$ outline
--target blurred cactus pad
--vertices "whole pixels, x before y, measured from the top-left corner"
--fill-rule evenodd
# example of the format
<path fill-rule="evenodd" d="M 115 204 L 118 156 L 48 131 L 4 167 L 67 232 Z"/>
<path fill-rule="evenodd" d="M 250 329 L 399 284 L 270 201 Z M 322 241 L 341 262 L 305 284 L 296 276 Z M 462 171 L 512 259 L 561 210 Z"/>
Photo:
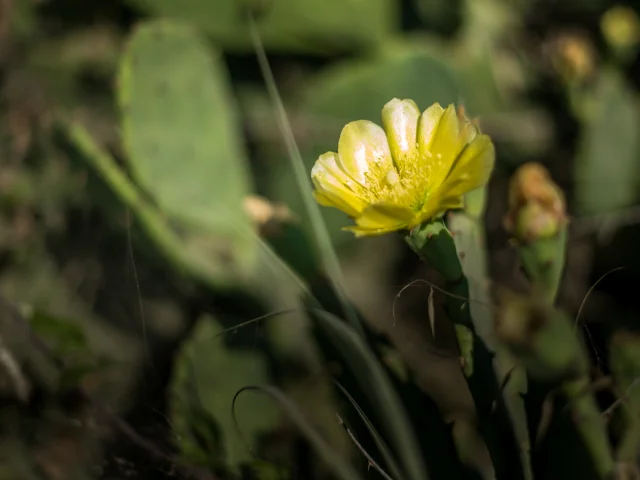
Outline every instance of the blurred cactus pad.
<path fill-rule="evenodd" d="M 567 480 L 640 480 L 640 8 L 634 2 L 606 0 L 97 0 L 4 0 L 0 8 L 0 480 Z"/>

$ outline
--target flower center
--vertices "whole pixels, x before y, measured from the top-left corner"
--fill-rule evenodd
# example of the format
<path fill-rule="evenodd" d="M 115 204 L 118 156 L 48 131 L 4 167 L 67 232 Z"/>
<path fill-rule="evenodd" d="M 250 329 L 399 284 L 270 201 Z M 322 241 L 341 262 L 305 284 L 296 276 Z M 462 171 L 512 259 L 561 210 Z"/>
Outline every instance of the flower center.
<path fill-rule="evenodd" d="M 362 194 L 369 204 L 385 203 L 410 209 L 416 214 L 421 210 L 428 196 L 428 170 L 427 165 L 421 164 L 415 159 L 406 159 L 398 169 L 394 166 L 385 172 L 370 171 L 365 174 L 366 180 L 366 187 Z"/>

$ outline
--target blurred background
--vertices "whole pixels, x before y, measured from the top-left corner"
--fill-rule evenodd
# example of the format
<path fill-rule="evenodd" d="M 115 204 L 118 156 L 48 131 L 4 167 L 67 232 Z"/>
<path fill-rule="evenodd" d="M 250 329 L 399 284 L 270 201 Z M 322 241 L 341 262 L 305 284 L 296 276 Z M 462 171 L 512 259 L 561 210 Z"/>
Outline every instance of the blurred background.
<path fill-rule="evenodd" d="M 501 221 L 507 207 L 507 181 L 519 164 L 542 162 L 565 193 L 571 219 L 567 266 L 558 303 L 581 322 L 597 369 L 606 374 L 606 346 L 615 328 L 638 329 L 640 272 L 640 21 L 637 3 L 595 0 L 267 0 L 248 2 L 225 0 L 0 0 L 0 353 L 7 358 L 0 367 L 0 479 L 236 478 L 240 470 L 245 478 L 324 478 L 308 459 L 312 455 L 269 401 L 249 393 L 238 398 L 238 429 L 230 415 L 234 394 L 245 385 L 277 383 L 320 423 L 345 451 L 353 447 L 339 425 L 303 321 L 294 316 L 257 322 L 216 337 L 223 330 L 296 303 L 293 282 L 265 274 L 239 283 L 249 269 L 257 246 L 236 233 L 239 224 L 251 226 L 310 281 L 316 260 L 305 248 L 314 235 L 256 54 L 245 12 L 252 10 L 307 173 L 320 153 L 336 149 L 340 130 L 348 120 L 369 119 L 379 123 L 382 106 L 393 97 L 413 99 L 422 110 L 434 102 L 462 104 L 497 144 L 497 165 L 490 185 L 485 223 L 491 280 L 512 286 L 521 281 L 514 253 Z M 321 209 L 343 268 L 347 293 L 373 330 L 388 334 L 394 347 L 387 361 L 411 366 L 423 390 L 448 392 L 450 409 L 466 409 L 470 403 L 463 381 L 454 375 L 458 359 L 432 353 L 453 345 L 446 319 L 429 322 L 429 286 L 415 279 L 437 280 L 396 235 L 358 240 L 340 228 L 351 222 L 340 211 Z M 173 44 L 144 26 L 161 19 L 192 27 L 197 43 L 179 31 Z M 293 470 L 282 477 L 269 462 L 254 459 L 247 446 L 247 437 Z M 295 229 L 278 244 L 283 223 Z M 21 323 L 28 322 L 38 337 L 30 336 Z M 24 372 L 12 374 L 16 361 Z"/>

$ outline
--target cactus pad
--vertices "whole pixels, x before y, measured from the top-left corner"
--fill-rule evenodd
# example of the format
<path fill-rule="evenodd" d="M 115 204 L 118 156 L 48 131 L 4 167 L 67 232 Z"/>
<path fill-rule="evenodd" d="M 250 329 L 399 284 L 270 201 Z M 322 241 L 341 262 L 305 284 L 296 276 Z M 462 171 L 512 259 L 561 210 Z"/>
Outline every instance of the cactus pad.
<path fill-rule="evenodd" d="M 249 270 L 255 255 L 255 242 L 250 223 L 242 208 L 242 200 L 250 191 L 249 173 L 227 77 L 220 60 L 211 54 L 205 43 L 188 27 L 164 21 L 142 23 L 132 35 L 120 66 L 117 95 L 122 117 L 122 138 L 135 181 L 152 197 L 161 211 L 171 218 L 185 245 L 197 257 L 203 255 L 221 265 L 221 270 L 234 268 L 239 272 Z"/>

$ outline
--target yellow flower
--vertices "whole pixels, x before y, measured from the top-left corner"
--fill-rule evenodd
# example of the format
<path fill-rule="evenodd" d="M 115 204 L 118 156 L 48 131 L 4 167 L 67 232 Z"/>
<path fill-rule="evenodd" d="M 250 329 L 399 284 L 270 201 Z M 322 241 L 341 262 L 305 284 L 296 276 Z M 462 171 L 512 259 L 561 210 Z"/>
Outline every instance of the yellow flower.
<path fill-rule="evenodd" d="M 338 153 L 328 152 L 318 158 L 311 173 L 315 187 L 314 196 L 321 205 L 338 208 L 355 220 L 356 225 L 344 228 L 360 236 L 378 235 L 398 230 L 411 229 L 442 214 L 449 209 L 462 207 L 462 195 L 487 183 L 493 169 L 495 154 L 493 144 L 488 136 L 480 133 L 477 127 L 451 104 L 446 109 L 436 102 L 422 113 L 412 100 L 393 99 L 385 105 L 382 111 L 382 127 L 365 120 L 351 121 L 342 130 L 338 144 Z"/>

